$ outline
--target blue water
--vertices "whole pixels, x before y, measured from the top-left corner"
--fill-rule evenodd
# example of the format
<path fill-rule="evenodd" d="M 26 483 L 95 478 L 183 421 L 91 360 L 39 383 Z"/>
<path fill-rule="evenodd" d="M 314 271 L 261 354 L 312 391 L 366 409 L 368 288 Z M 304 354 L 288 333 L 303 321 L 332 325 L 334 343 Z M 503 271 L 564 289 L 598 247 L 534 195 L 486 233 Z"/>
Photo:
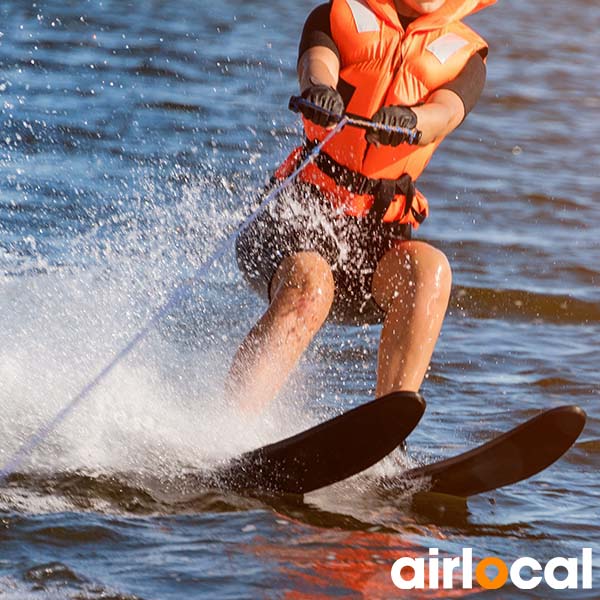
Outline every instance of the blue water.
<path fill-rule="evenodd" d="M 453 300 L 422 392 L 429 402 L 426 417 L 410 439 L 410 463 L 426 462 L 476 445 L 548 407 L 576 403 L 588 412 L 588 425 L 575 447 L 559 462 L 531 480 L 462 502 L 436 499 L 414 504 L 406 497 L 381 499 L 376 479 L 402 468 L 390 460 L 366 475 L 307 496 L 304 501 L 249 497 L 182 486 L 178 478 L 224 457 L 279 439 L 373 397 L 378 329 L 326 324 L 281 396 L 261 418 L 239 417 L 221 395 L 220 385 L 236 346 L 265 307 L 243 284 L 231 250 L 199 280 L 190 283 L 190 295 L 167 316 L 91 392 L 0 489 L 0 594 L 7 598 L 384 598 L 401 597 L 388 577 L 392 561 L 405 554 L 423 555 L 431 545 L 454 555 L 471 546 L 475 556 L 575 556 L 587 545 L 600 557 L 600 432 L 598 350 L 600 311 L 599 179 L 600 87 L 596 54 L 600 6 L 587 0 L 545 5 L 505 0 L 468 20 L 490 43 L 487 87 L 476 109 L 440 149 L 420 183 L 433 212 L 418 234 L 448 253 L 454 272 Z M 295 67 L 297 43 L 305 16 L 316 3 L 221 2 L 5 1 L 0 6 L 0 463 L 5 464 L 31 432 L 54 416 L 127 344 L 169 297 L 174 285 L 192 275 L 255 205 L 255 194 L 274 168 L 301 139 L 298 118 L 286 109 L 288 97 L 296 92 Z M 529 592 L 505 591 L 487 597 L 599 598 L 598 590 L 553 593 L 543 588 Z M 595 562 L 595 587 L 600 587 L 600 563 Z"/>

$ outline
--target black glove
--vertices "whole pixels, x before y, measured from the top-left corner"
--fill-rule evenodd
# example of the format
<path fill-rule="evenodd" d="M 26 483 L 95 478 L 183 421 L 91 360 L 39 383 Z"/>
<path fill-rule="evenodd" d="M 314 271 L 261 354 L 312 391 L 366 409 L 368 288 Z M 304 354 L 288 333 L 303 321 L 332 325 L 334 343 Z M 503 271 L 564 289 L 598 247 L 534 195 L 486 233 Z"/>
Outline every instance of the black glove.
<path fill-rule="evenodd" d="M 302 97 L 316 106 L 315 108 L 303 105 L 299 106 L 300 110 L 305 117 L 318 125 L 325 127 L 332 125 L 338 122 L 343 115 L 345 107 L 341 96 L 338 91 L 329 86 L 321 84 L 315 84 L 305 89 L 302 93 Z M 333 114 L 336 118 L 316 108 L 317 107 L 321 108 Z"/>
<path fill-rule="evenodd" d="M 403 106 L 384 106 L 377 111 L 371 120 L 376 123 L 382 124 L 391 127 L 399 127 L 412 130 L 417 126 L 417 116 L 411 108 Z M 365 139 L 370 143 L 379 143 L 384 145 L 397 146 L 412 139 L 410 134 L 394 131 L 388 131 L 381 129 L 369 129 Z M 413 143 L 417 143 L 421 136 L 419 131 L 417 135 L 413 140 Z"/>

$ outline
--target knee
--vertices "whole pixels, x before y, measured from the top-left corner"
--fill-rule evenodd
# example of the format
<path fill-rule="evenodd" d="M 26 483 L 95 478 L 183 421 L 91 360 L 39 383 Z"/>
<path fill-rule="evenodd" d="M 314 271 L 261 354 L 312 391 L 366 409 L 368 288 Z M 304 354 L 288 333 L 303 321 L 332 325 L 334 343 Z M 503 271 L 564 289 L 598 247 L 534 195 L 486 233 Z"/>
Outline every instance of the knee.
<path fill-rule="evenodd" d="M 445 254 L 440 250 L 428 244 L 420 243 L 411 259 L 414 264 L 413 268 L 416 281 L 431 289 L 439 290 L 440 293 L 449 294 L 452 280 L 452 273 L 450 264 Z"/>
<path fill-rule="evenodd" d="M 272 302 L 284 302 L 290 310 L 294 310 L 299 318 L 312 317 L 322 321 L 326 318 L 333 302 L 335 286 L 332 271 L 326 260 L 316 252 L 300 252 L 284 260 L 276 272 L 271 285 L 271 294 Z"/>
<path fill-rule="evenodd" d="M 409 241 L 387 252 L 379 263 L 373 281 L 373 292 L 376 300 L 384 306 L 389 306 L 395 297 L 408 295 L 415 296 L 424 293 L 429 297 L 447 303 L 450 295 L 452 276 L 451 268 L 448 260 L 443 252 L 424 242 Z"/>

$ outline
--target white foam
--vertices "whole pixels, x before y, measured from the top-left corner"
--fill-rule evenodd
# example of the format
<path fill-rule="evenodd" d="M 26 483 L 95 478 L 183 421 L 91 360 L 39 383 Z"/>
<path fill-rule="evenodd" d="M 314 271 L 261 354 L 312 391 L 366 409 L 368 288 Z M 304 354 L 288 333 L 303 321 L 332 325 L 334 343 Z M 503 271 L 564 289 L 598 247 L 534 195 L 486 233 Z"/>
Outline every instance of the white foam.
<path fill-rule="evenodd" d="M 43 269 L 40 274 L 0 278 L 0 464 L 5 464 L 28 436 L 59 412 L 123 348 L 168 296 L 173 285 L 202 265 L 210 251 L 241 218 L 240 209 L 227 210 L 227 198 L 214 202 L 215 187 L 197 182 L 184 189 L 176 202 L 150 201 L 154 190 L 149 184 L 134 210 L 112 220 L 73 242 L 80 264 L 63 268 Z M 167 474 L 187 465 L 199 467 L 298 431 L 312 421 L 294 412 L 294 403 L 276 404 L 259 419 L 239 415 L 220 394 L 220 387 L 237 342 L 256 316 L 257 301 L 241 285 L 231 255 L 227 261 L 210 271 L 206 281 L 199 283 L 184 313 L 165 318 L 80 404 L 18 470 L 146 471 Z M 254 313 L 242 322 L 240 303 L 253 304 Z"/>

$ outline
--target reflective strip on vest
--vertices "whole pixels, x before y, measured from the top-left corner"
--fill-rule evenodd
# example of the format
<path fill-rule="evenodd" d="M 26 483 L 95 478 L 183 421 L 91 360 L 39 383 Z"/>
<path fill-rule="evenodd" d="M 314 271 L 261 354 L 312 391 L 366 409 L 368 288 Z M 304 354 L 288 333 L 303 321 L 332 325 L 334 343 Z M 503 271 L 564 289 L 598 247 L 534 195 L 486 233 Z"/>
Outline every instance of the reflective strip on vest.
<path fill-rule="evenodd" d="M 379 22 L 376 16 L 368 6 L 362 0 L 347 0 L 348 5 L 353 15 L 358 33 L 378 31 L 380 30 Z"/>
<path fill-rule="evenodd" d="M 467 40 L 454 33 L 448 33 L 430 44 L 425 48 L 429 51 L 443 64 L 454 54 L 469 43 Z"/>

